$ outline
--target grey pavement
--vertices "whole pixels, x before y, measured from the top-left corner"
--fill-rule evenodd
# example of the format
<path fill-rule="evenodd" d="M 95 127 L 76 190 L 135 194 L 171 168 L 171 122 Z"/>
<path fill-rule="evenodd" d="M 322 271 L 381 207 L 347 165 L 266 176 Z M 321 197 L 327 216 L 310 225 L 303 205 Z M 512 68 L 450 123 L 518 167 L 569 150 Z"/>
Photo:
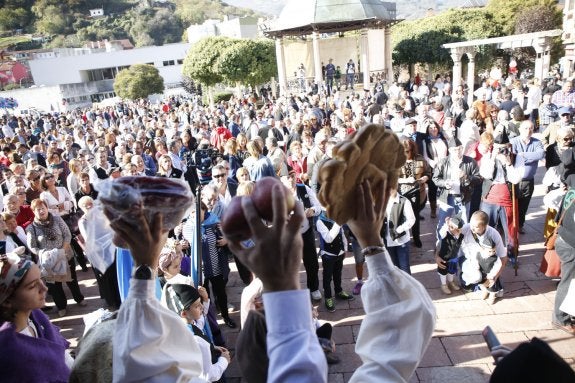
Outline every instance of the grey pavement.
<path fill-rule="evenodd" d="M 409 382 L 487 382 L 494 366 L 481 334 L 482 329 L 487 325 L 491 326 L 502 344 L 513 347 L 536 336 L 548 342 L 553 349 L 575 368 L 575 337 L 551 327 L 551 317 L 557 282 L 544 276 L 538 269 L 543 252 L 543 231 L 545 211 L 541 202 L 546 189 L 540 184 L 545 168 L 541 165 L 537 174 L 535 191 L 525 223 L 526 234 L 520 235 L 519 267 L 517 277 L 510 262 L 502 274 L 505 291 L 504 298 L 491 305 L 471 293 L 456 292 L 450 296 L 443 295 L 439 288 L 439 280 L 433 258 L 434 239 L 433 234 L 437 221 L 430 218 L 428 207 L 421 214 L 426 219 L 421 222 L 423 248 L 410 247 L 412 275 L 426 287 L 435 304 L 437 315 L 437 322 L 432 340 L 420 364 Z M 364 313 L 361 300 L 358 296 L 353 302 L 336 302 L 336 312 L 328 313 L 321 303 L 319 307 L 320 319 L 332 323 L 340 363 L 329 367 L 329 382 L 347 382 L 361 362 L 353 350 Z M 55 313 L 50 314 L 55 324 L 61 327 L 63 334 L 75 348 L 83 330 L 82 315 L 102 307 L 104 303 L 99 297 L 96 282 L 91 271 L 85 273 L 78 271 L 82 289 L 86 296 L 87 307 L 79 307 L 69 300 L 69 316 L 55 319 Z M 243 285 L 234 268 L 227 289 L 230 303 L 236 307 L 231 316 L 239 323 L 239 303 Z M 347 257 L 345 261 L 343 273 L 343 287 L 350 292 L 355 284 L 355 271 L 353 257 Z M 228 382 L 243 382 L 237 363 L 233 361 L 227 371 Z M 220 320 L 229 347 L 233 352 L 238 330 L 227 329 Z M 302 265 L 300 280 L 305 287 L 305 276 Z"/>

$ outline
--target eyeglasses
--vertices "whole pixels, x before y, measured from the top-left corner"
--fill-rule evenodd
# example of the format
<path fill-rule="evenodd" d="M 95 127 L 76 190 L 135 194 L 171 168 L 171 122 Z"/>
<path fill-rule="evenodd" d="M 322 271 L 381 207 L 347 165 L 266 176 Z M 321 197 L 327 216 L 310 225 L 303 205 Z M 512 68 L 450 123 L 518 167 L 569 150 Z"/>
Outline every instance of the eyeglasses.
<path fill-rule="evenodd" d="M 54 179 L 54 176 L 47 176 L 43 179 L 45 180 L 49 180 Z"/>
<path fill-rule="evenodd" d="M 40 180 L 41 177 L 39 176 L 30 180 L 34 182 L 35 182 L 39 180 Z"/>
<path fill-rule="evenodd" d="M 212 177 L 213 178 L 221 178 L 225 177 L 225 174 L 216 174 L 218 175 L 213 174 Z"/>

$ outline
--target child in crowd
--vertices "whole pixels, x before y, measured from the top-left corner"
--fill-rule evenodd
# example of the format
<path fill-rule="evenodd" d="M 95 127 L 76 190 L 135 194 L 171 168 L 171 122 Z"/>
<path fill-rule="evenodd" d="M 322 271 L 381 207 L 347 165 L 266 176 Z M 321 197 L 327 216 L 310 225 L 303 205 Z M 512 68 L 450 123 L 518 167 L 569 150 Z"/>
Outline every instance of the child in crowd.
<path fill-rule="evenodd" d="M 464 223 L 460 216 L 456 215 L 446 219 L 445 224 L 441 227 L 439 232 L 440 238 L 439 244 L 436 251 L 435 260 L 438 266 L 437 269 L 441 283 L 441 290 L 444 294 L 448 295 L 452 294 L 452 290 L 455 291 L 461 290 L 454 280 L 457 270 L 458 265 L 457 261 L 463 238 L 461 231 Z"/>
<path fill-rule="evenodd" d="M 182 254 L 176 242 L 168 240 L 166 246 L 161 250 L 159 261 L 159 279 L 162 287 L 162 291 L 160 300 L 162 305 L 178 315 L 182 309 L 180 300 L 172 287 L 176 284 L 182 284 L 193 285 L 192 277 L 181 275 L 181 266 Z M 205 301 L 209 310 L 206 314 L 206 321 L 202 325 L 203 332 L 217 345 L 224 346 L 225 342 L 223 335 L 217 323 L 217 314 L 214 306 L 207 297 L 207 292 L 203 286 L 199 286 L 198 290 L 201 294 L 205 293 L 206 297 Z"/>
<path fill-rule="evenodd" d="M 400 195 L 396 189 L 391 189 L 390 194 L 389 201 L 386 208 L 386 214 L 387 218 L 382 228 L 385 231 L 382 236 L 385 240 L 385 245 L 390 255 L 391 260 L 395 266 L 411 275 L 409 256 L 409 249 L 410 235 L 409 231 L 415 223 L 415 215 L 411 204 L 408 199 Z"/>
<path fill-rule="evenodd" d="M 466 259 L 462 265 L 462 279 L 468 288 L 472 287 L 475 285 L 481 290 L 482 299 L 488 299 L 489 304 L 493 304 L 497 298 L 501 297 L 503 293 L 503 288 L 499 278 L 496 278 L 502 266 L 502 260 L 496 255 L 497 250 L 495 242 L 490 238 L 482 238 L 482 240 L 477 239 L 476 243 L 478 247 L 477 251 L 469 257 L 466 253 Z"/>
<path fill-rule="evenodd" d="M 208 310 L 209 302 L 206 290 L 196 290 L 194 287 L 187 284 L 173 284 L 171 286 L 181 305 L 180 314 L 187 324 L 189 329 L 193 332 L 195 336 L 202 354 L 202 360 L 203 362 L 201 379 L 205 379 L 211 382 L 219 381 L 222 377 L 231 359 L 229 351 L 222 347 L 215 346 L 202 330 Z"/>
<path fill-rule="evenodd" d="M 332 278 L 335 292 L 335 297 L 341 300 L 353 300 L 354 296 L 342 290 L 341 282 L 342 271 L 345 254 L 345 245 L 347 241 L 344 235 L 342 227 L 332 220 L 327 217 L 325 210 L 322 211 L 316 224 L 317 231 L 320 235 L 320 254 L 322 258 L 323 270 L 323 285 L 325 301 L 325 306 L 329 312 L 335 312 L 335 303 L 332 295 L 331 284 Z"/>

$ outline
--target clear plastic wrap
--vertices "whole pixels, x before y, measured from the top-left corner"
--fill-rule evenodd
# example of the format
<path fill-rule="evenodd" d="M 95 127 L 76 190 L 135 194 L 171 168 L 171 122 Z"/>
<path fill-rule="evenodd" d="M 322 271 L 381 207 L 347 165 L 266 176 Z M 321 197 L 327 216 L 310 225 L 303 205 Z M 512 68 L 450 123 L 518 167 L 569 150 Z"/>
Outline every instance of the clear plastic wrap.
<path fill-rule="evenodd" d="M 193 204 L 194 198 L 188 184 L 183 180 L 171 178 L 140 176 L 124 177 L 104 181 L 98 184 L 98 200 L 104 210 L 106 215 L 111 222 L 120 219 L 127 223 L 136 225 L 138 221 L 132 221 L 130 217 L 136 217 L 140 211 L 144 212 L 149 223 L 159 211 L 163 216 L 163 226 L 165 230 L 171 230 L 180 223 L 186 212 Z"/>

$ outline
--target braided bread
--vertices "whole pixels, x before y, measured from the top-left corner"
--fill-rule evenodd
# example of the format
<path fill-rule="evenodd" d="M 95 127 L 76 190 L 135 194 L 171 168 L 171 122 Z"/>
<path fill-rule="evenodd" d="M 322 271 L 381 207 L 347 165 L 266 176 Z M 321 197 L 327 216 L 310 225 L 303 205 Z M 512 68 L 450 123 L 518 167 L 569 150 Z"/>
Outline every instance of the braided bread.
<path fill-rule="evenodd" d="M 403 148 L 396 135 L 382 125 L 370 124 L 363 127 L 344 141 L 337 144 L 333 149 L 333 157 L 324 163 L 319 170 L 319 178 L 321 185 L 318 198 L 327 211 L 328 216 L 339 224 L 343 224 L 355 216 L 357 209 L 357 201 L 355 197 L 356 187 L 366 179 L 370 181 L 373 190 L 378 190 L 387 179 L 387 186 L 397 186 L 398 174 L 399 170 L 406 160 Z"/>

